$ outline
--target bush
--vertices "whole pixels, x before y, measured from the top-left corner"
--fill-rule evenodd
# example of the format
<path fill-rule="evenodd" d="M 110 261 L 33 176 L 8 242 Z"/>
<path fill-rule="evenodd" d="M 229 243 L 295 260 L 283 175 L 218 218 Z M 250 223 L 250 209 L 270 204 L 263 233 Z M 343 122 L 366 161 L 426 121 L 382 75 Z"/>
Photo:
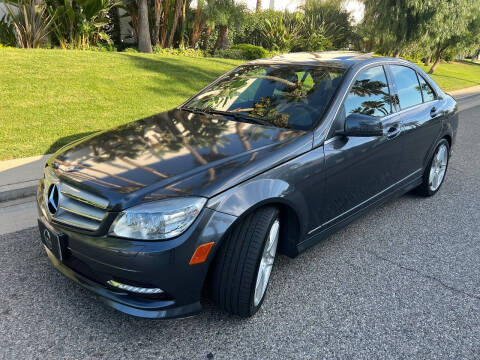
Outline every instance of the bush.
<path fill-rule="evenodd" d="M 261 46 L 270 50 L 272 45 L 267 38 L 266 40 L 263 33 L 266 29 L 266 19 L 270 22 L 275 22 L 277 18 L 283 18 L 283 12 L 271 10 L 265 10 L 263 11 L 250 13 L 243 21 L 240 28 L 235 32 L 232 44 L 239 44 L 246 43 Z"/>
<path fill-rule="evenodd" d="M 103 42 L 99 43 L 95 46 L 90 47 L 89 50 L 95 51 L 106 52 L 113 52 L 117 51 L 116 47 L 114 46 L 112 42 Z"/>
<path fill-rule="evenodd" d="M 54 19 L 54 15 L 48 15 L 47 10 L 45 5 L 37 5 L 34 0 L 26 0 L 16 3 L 5 3 L 5 7 L 9 15 L 9 19 L 15 30 L 15 33 L 20 47 L 25 48 L 38 48 L 47 41 L 51 26 Z"/>
<path fill-rule="evenodd" d="M 124 51 L 124 52 L 129 53 L 139 53 L 138 49 L 131 47 L 127 47 L 129 48 L 125 48 Z"/>
<path fill-rule="evenodd" d="M 326 38 L 323 34 L 316 34 L 314 33 L 308 38 L 299 37 L 292 41 L 292 52 L 311 51 L 321 51 L 330 50 L 334 48 L 330 40 Z"/>
<path fill-rule="evenodd" d="M 154 54 L 165 55 L 181 55 L 191 57 L 205 57 L 205 54 L 203 50 L 197 49 L 188 48 L 184 49 L 176 48 L 163 48 L 159 46 L 154 46 L 153 48 L 153 52 Z"/>
<path fill-rule="evenodd" d="M 214 57 L 220 58 L 235 59 L 241 60 L 245 59 L 244 56 L 243 51 L 238 49 L 234 49 L 230 48 L 231 49 L 218 50 L 215 52 Z"/>
<path fill-rule="evenodd" d="M 16 39 L 15 37 L 13 25 L 8 21 L 6 13 L 0 20 L 0 44 L 2 44 L 6 46 L 12 46 L 12 47 L 16 45 Z"/>
<path fill-rule="evenodd" d="M 238 45 L 234 45 L 229 49 L 234 50 L 238 50 L 241 52 L 243 60 L 244 59 L 251 60 L 268 57 L 269 55 L 268 51 L 262 47 L 249 44 L 236 44 Z"/>
<path fill-rule="evenodd" d="M 447 62 L 451 62 L 455 60 L 457 55 L 457 51 L 456 49 L 452 49 L 452 50 L 447 51 L 443 54 L 442 58 Z"/>
<path fill-rule="evenodd" d="M 281 51 L 277 50 L 271 50 L 273 51 L 269 51 L 269 56 L 267 57 L 273 57 L 285 54 L 286 52 Z"/>

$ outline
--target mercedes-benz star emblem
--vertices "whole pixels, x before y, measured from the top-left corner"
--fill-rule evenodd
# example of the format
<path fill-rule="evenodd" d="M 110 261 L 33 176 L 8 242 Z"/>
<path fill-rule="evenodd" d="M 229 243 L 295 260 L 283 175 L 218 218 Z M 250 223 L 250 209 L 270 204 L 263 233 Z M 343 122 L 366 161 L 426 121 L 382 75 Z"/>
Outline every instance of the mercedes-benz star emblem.
<path fill-rule="evenodd" d="M 57 212 L 59 203 L 59 192 L 58 187 L 56 184 L 52 184 L 49 189 L 47 195 L 46 204 L 49 212 L 53 215 Z"/>

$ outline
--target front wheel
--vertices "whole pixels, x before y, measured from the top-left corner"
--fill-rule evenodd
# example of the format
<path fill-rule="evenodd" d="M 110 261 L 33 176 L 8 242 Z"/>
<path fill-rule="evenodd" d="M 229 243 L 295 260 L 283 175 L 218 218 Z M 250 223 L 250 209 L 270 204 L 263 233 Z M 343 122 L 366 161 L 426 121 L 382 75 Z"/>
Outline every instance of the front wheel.
<path fill-rule="evenodd" d="M 211 283 L 211 295 L 214 302 L 221 308 L 232 314 L 244 317 L 252 316 L 261 306 L 264 299 L 275 257 L 280 233 L 280 224 L 279 211 L 274 207 L 263 207 L 246 216 L 229 234 L 217 254 L 212 272 Z"/>
<path fill-rule="evenodd" d="M 417 188 L 418 193 L 424 196 L 433 196 L 440 188 L 443 183 L 446 173 L 448 165 L 450 149 L 448 141 L 446 139 L 442 139 L 437 145 L 436 149 L 430 162 L 429 165 L 425 171 L 423 177 L 423 181 L 421 185 Z"/>

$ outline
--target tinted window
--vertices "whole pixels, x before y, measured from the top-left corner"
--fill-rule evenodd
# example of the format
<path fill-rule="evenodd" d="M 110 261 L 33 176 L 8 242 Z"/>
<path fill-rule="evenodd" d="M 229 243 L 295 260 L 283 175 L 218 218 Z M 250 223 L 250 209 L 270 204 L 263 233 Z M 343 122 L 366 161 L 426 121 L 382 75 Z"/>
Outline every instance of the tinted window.
<path fill-rule="evenodd" d="M 344 70 L 339 68 L 319 66 L 291 65 L 246 65 L 238 68 L 223 78 L 217 83 L 212 85 L 189 101 L 185 106 L 206 111 L 223 111 L 258 118 L 268 122 L 274 126 L 281 127 L 308 130 L 321 117 L 342 79 Z"/>
<path fill-rule="evenodd" d="M 421 88 L 423 95 L 424 102 L 427 102 L 435 100 L 435 94 L 433 90 L 430 85 L 426 82 L 422 76 L 418 76 L 420 83 Z"/>
<path fill-rule="evenodd" d="M 346 99 L 344 104 L 346 113 L 347 116 L 353 113 L 361 113 L 378 117 L 382 117 L 391 113 L 390 96 L 386 76 L 382 65 L 368 69 L 360 73 Z"/>
<path fill-rule="evenodd" d="M 404 109 L 422 103 L 422 96 L 416 73 L 415 71 L 407 67 L 403 66 L 392 65 L 391 68 L 392 74 L 397 87 L 398 95 L 400 101 L 400 105 L 401 109 Z"/>

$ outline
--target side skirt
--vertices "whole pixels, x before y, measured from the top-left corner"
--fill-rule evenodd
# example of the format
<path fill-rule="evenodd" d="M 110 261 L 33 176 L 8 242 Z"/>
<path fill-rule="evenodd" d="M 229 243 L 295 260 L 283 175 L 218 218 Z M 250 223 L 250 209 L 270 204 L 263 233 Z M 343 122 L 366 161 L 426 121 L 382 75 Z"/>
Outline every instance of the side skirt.
<path fill-rule="evenodd" d="M 373 209 L 393 199 L 401 196 L 415 188 L 422 183 L 422 177 L 419 177 L 397 188 L 390 193 L 371 202 L 345 218 L 334 223 L 330 226 L 324 229 L 318 233 L 297 244 L 298 253 L 300 253 L 315 245 L 327 237 L 336 232 L 357 219 L 361 216 Z"/>

